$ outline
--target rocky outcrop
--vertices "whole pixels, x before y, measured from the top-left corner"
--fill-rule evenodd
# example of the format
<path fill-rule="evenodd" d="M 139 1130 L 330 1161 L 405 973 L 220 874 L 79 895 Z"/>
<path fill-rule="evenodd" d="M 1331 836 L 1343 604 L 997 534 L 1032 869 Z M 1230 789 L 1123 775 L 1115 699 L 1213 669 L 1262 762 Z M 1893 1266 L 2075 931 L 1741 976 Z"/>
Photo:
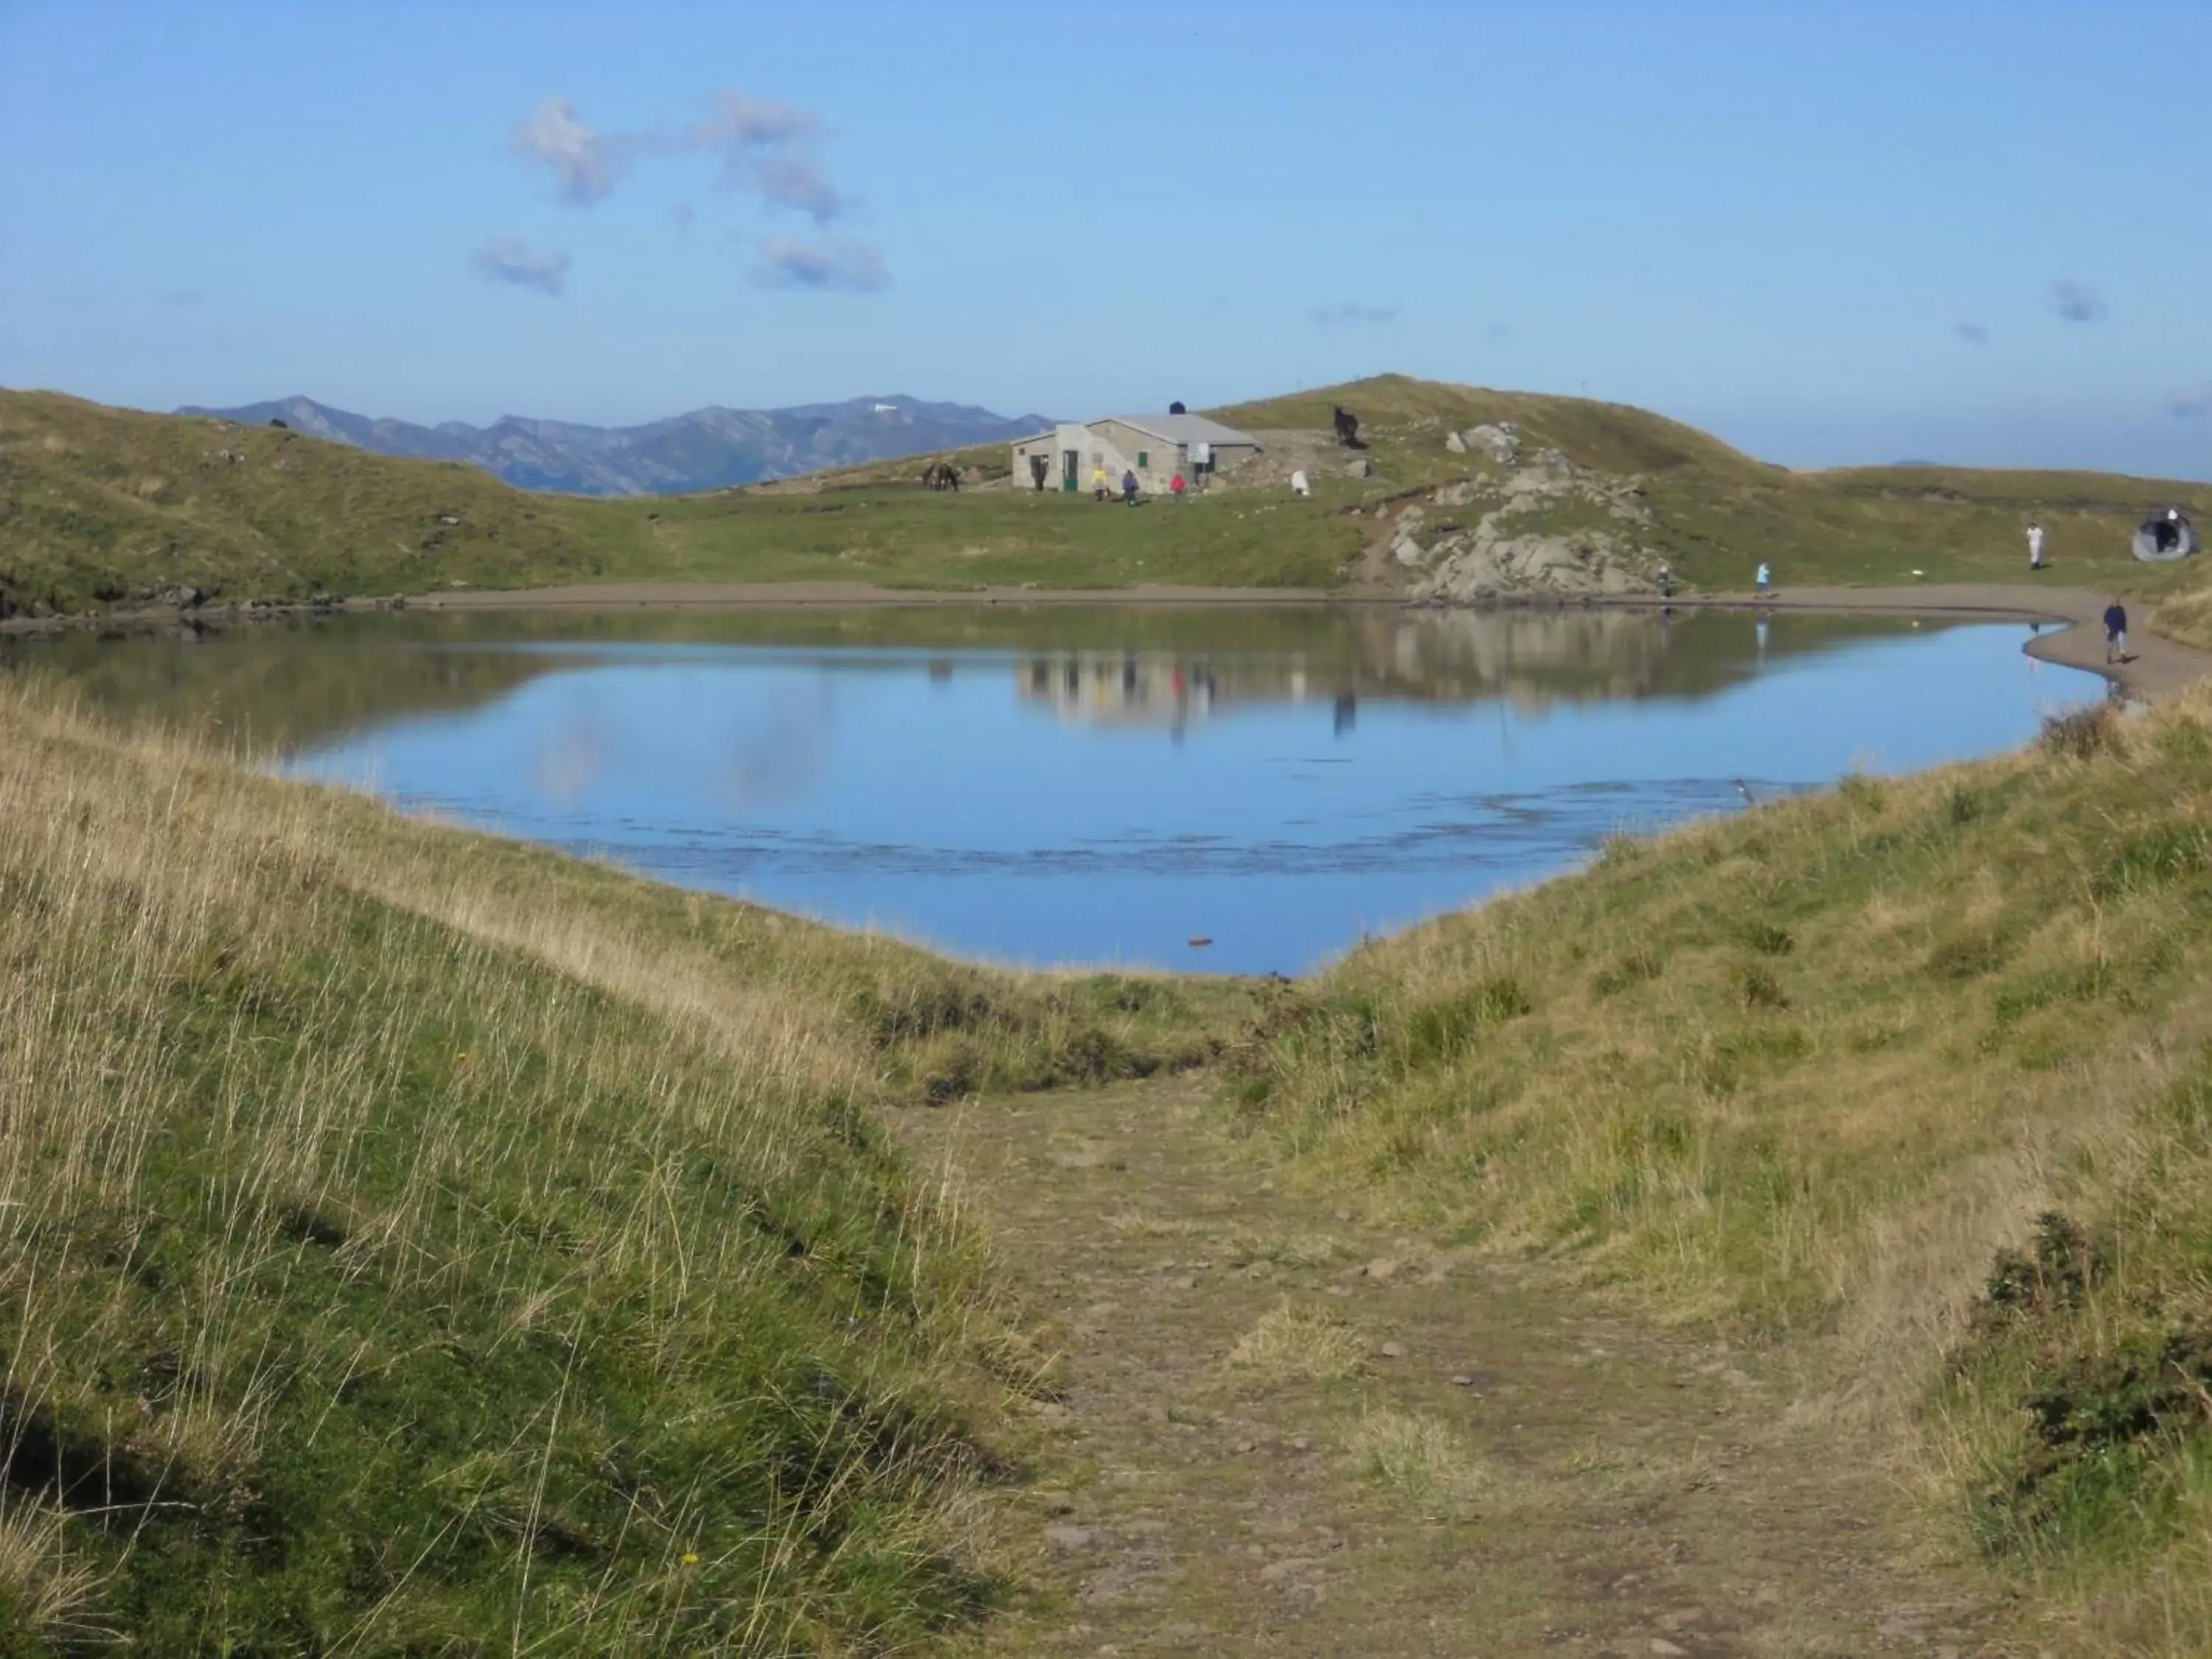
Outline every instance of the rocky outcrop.
<path fill-rule="evenodd" d="M 1388 527 L 1389 554 L 1395 564 L 1412 579 L 1413 598 L 1461 603 L 1519 597 L 1587 597 L 1652 591 L 1656 557 L 1638 544 L 1637 532 L 1651 522 L 1639 479 L 1580 471 L 1557 449 L 1547 448 L 1503 477 L 1479 476 L 1452 481 L 1399 511 Z M 1478 428 L 1469 434 L 1470 447 L 1492 458 L 1519 449 L 1517 434 L 1498 428 Z M 1476 509 L 1473 524 L 1455 509 Z"/>
<path fill-rule="evenodd" d="M 1462 434 L 1462 447 L 1503 465 L 1513 465 L 1518 458 L 1519 429 L 1512 422 L 1480 424 Z"/>

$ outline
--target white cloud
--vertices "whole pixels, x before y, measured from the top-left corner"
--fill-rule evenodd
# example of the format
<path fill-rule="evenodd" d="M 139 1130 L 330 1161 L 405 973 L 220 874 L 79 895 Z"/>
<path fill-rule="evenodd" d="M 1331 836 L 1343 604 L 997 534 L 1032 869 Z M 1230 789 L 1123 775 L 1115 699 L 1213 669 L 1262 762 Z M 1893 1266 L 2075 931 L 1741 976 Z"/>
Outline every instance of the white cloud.
<path fill-rule="evenodd" d="M 571 100 L 548 96 L 516 127 L 514 135 L 514 148 L 527 161 L 546 167 L 553 175 L 559 196 L 572 205 L 586 206 L 609 196 L 629 168 L 641 145 L 638 135 L 605 133 L 580 118 Z"/>
<path fill-rule="evenodd" d="M 814 146 L 823 125 L 814 112 L 780 100 L 758 99 L 734 88 L 717 92 L 713 113 L 687 127 L 657 131 L 604 131 L 584 120 L 570 100 L 546 97 L 514 130 L 514 146 L 527 163 L 547 169 L 561 199 L 574 206 L 590 206 L 611 195 L 641 158 L 652 155 L 702 155 L 717 159 L 719 188 L 754 196 L 769 206 L 805 212 L 820 227 L 844 216 L 856 204 L 833 183 Z"/>
<path fill-rule="evenodd" d="M 836 236 L 811 240 L 778 235 L 762 241 L 753 277 L 757 284 L 768 288 L 870 292 L 886 287 L 890 279 L 879 251 L 871 244 Z"/>
<path fill-rule="evenodd" d="M 559 249 L 535 250 L 520 238 L 510 235 L 490 236 L 470 252 L 469 263 L 477 274 L 486 279 L 535 289 L 552 297 L 561 295 L 572 261 L 567 252 Z"/>
<path fill-rule="evenodd" d="M 2092 284 L 2071 279 L 2057 279 L 2051 283 L 2047 295 L 2047 303 L 2060 318 L 2074 324 L 2093 324 L 2101 321 L 2109 314 L 2109 307 L 2100 291 Z"/>

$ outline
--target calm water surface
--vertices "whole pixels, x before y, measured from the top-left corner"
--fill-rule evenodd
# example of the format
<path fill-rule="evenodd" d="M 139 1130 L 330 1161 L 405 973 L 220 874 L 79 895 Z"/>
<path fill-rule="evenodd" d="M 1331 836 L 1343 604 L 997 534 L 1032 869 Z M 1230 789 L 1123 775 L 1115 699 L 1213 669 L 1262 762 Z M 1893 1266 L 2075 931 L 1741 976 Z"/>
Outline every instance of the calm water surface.
<path fill-rule="evenodd" d="M 290 773 L 375 788 L 399 804 L 800 913 L 884 928 L 963 954 L 1025 963 L 1109 962 L 1296 973 L 1378 933 L 1571 866 L 1607 835 L 1740 808 L 1739 780 L 1758 798 L 1827 781 L 1856 767 L 1900 771 L 2019 744 L 2048 709 L 2101 695 L 2095 679 L 2026 659 L 2027 627 L 1802 617 L 1349 612 L 963 611 L 844 613 L 610 613 L 345 618 L 151 642 L 73 640 L 16 651 L 81 681 L 97 702 L 211 720 L 274 748 Z"/>

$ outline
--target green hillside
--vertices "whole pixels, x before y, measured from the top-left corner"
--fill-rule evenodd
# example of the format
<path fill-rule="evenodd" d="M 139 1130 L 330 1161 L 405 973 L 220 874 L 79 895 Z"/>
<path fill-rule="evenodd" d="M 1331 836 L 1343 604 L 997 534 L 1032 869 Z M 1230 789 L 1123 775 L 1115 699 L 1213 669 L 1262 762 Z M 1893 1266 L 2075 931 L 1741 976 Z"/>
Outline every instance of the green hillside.
<path fill-rule="evenodd" d="M 525 495 L 463 464 L 401 461 L 272 428 L 118 410 L 54 393 L 0 392 L 0 590 L 19 606 L 73 611 L 143 603 L 182 584 L 234 602 L 416 592 L 455 581 L 497 587 L 604 574 L 602 559 L 580 535 L 562 500 Z"/>
<path fill-rule="evenodd" d="M 1364 947 L 1315 983 L 1285 988 L 1236 1051 L 1227 1100 L 1322 1189 L 1406 1225 L 1566 1258 L 1664 1318 L 1733 1328 L 1781 1353 L 1818 1409 L 1868 1415 L 1896 1447 L 1894 1478 L 1930 1498 L 1993 1565 L 2079 1620 L 2058 1651 L 2179 1655 L 2212 1650 L 2212 697 L 2203 692 L 2135 720 L 2098 708 L 2060 721 L 2033 751 L 1902 781 L 1869 780 L 1649 842 L 1618 841 L 1592 870 Z"/>
<path fill-rule="evenodd" d="M 2146 509 L 2176 503 L 2212 523 L 2212 487 L 2101 475 L 1911 467 L 1795 473 L 1754 460 L 1681 423 L 1619 404 L 1445 385 L 1392 375 L 1215 411 L 1253 428 L 1325 432 L 1333 404 L 1358 412 L 1372 476 L 1351 477 L 1326 444 L 1311 500 L 1274 488 L 1225 488 L 1184 502 L 1104 510 L 1083 496 L 990 487 L 933 495 L 918 483 L 925 457 L 847 470 L 790 483 L 679 497 L 589 499 L 520 493 L 462 465 L 398 460 L 265 428 L 112 410 L 52 393 L 0 392 L 0 588 L 21 606 L 73 611 L 144 605 L 183 583 L 236 602 L 616 580 L 863 581 L 891 587 L 1200 586 L 1331 588 L 1354 580 L 1377 524 L 1372 511 L 1462 481 L 1498 480 L 1508 469 L 1447 447 L 1447 434 L 1481 422 L 1515 422 L 1526 458 L 1554 447 L 1585 475 L 1638 483 L 1650 520 L 1632 535 L 1644 567 L 1666 558 L 1692 588 L 1741 590 L 1763 559 L 1784 586 L 2027 579 L 2021 531 L 2035 517 L 2050 528 L 2053 582 L 2112 586 L 2152 601 L 2201 586 L 2195 568 L 2142 566 L 2128 556 L 2128 535 Z M 1001 449 L 959 453 L 980 481 L 1006 473 Z M 2182 606 L 2172 625 L 2212 639 L 2212 618 Z"/>
<path fill-rule="evenodd" d="M 400 820 L 365 799 L 277 781 L 172 737 L 119 738 L 15 687 L 0 699 L 0 1653 L 845 1653 L 904 1650 L 981 1613 L 1001 1573 L 983 1489 L 1004 1474 L 990 1428 L 1002 1395 L 1031 1381 L 1036 1364 L 991 1314 L 980 1244 L 890 1149 L 872 1114 L 885 1101 L 1111 1078 L 1204 1059 L 1243 998 L 1237 987 L 993 975 L 518 847 Z"/>

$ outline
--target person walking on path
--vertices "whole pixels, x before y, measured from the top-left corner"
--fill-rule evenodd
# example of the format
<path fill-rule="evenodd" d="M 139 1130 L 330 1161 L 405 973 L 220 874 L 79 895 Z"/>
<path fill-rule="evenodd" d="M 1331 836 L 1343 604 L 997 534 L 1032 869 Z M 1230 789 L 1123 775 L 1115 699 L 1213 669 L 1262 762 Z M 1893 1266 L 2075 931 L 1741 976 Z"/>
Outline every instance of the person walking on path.
<path fill-rule="evenodd" d="M 2104 612 L 2103 619 L 2107 636 L 2107 665 L 2126 662 L 2127 613 L 2118 595 Z"/>
<path fill-rule="evenodd" d="M 1180 502 L 1184 499 L 1187 486 L 1184 476 L 1182 472 L 1178 471 L 1173 475 L 1170 488 L 1171 495 L 1176 501 Z"/>
<path fill-rule="evenodd" d="M 2031 570 L 2039 570 L 2045 568 L 2043 555 L 2045 532 L 2039 522 L 2031 522 L 2027 530 L 2027 538 L 2030 558 Z"/>
<path fill-rule="evenodd" d="M 1767 596 L 1771 591 L 1771 569 L 1769 564 L 1763 561 L 1758 565 L 1755 574 L 1755 592 L 1761 597 Z"/>
<path fill-rule="evenodd" d="M 1139 483 L 1135 472 L 1132 469 L 1125 471 L 1121 482 L 1122 490 L 1125 504 L 1133 507 L 1137 504 Z"/>

